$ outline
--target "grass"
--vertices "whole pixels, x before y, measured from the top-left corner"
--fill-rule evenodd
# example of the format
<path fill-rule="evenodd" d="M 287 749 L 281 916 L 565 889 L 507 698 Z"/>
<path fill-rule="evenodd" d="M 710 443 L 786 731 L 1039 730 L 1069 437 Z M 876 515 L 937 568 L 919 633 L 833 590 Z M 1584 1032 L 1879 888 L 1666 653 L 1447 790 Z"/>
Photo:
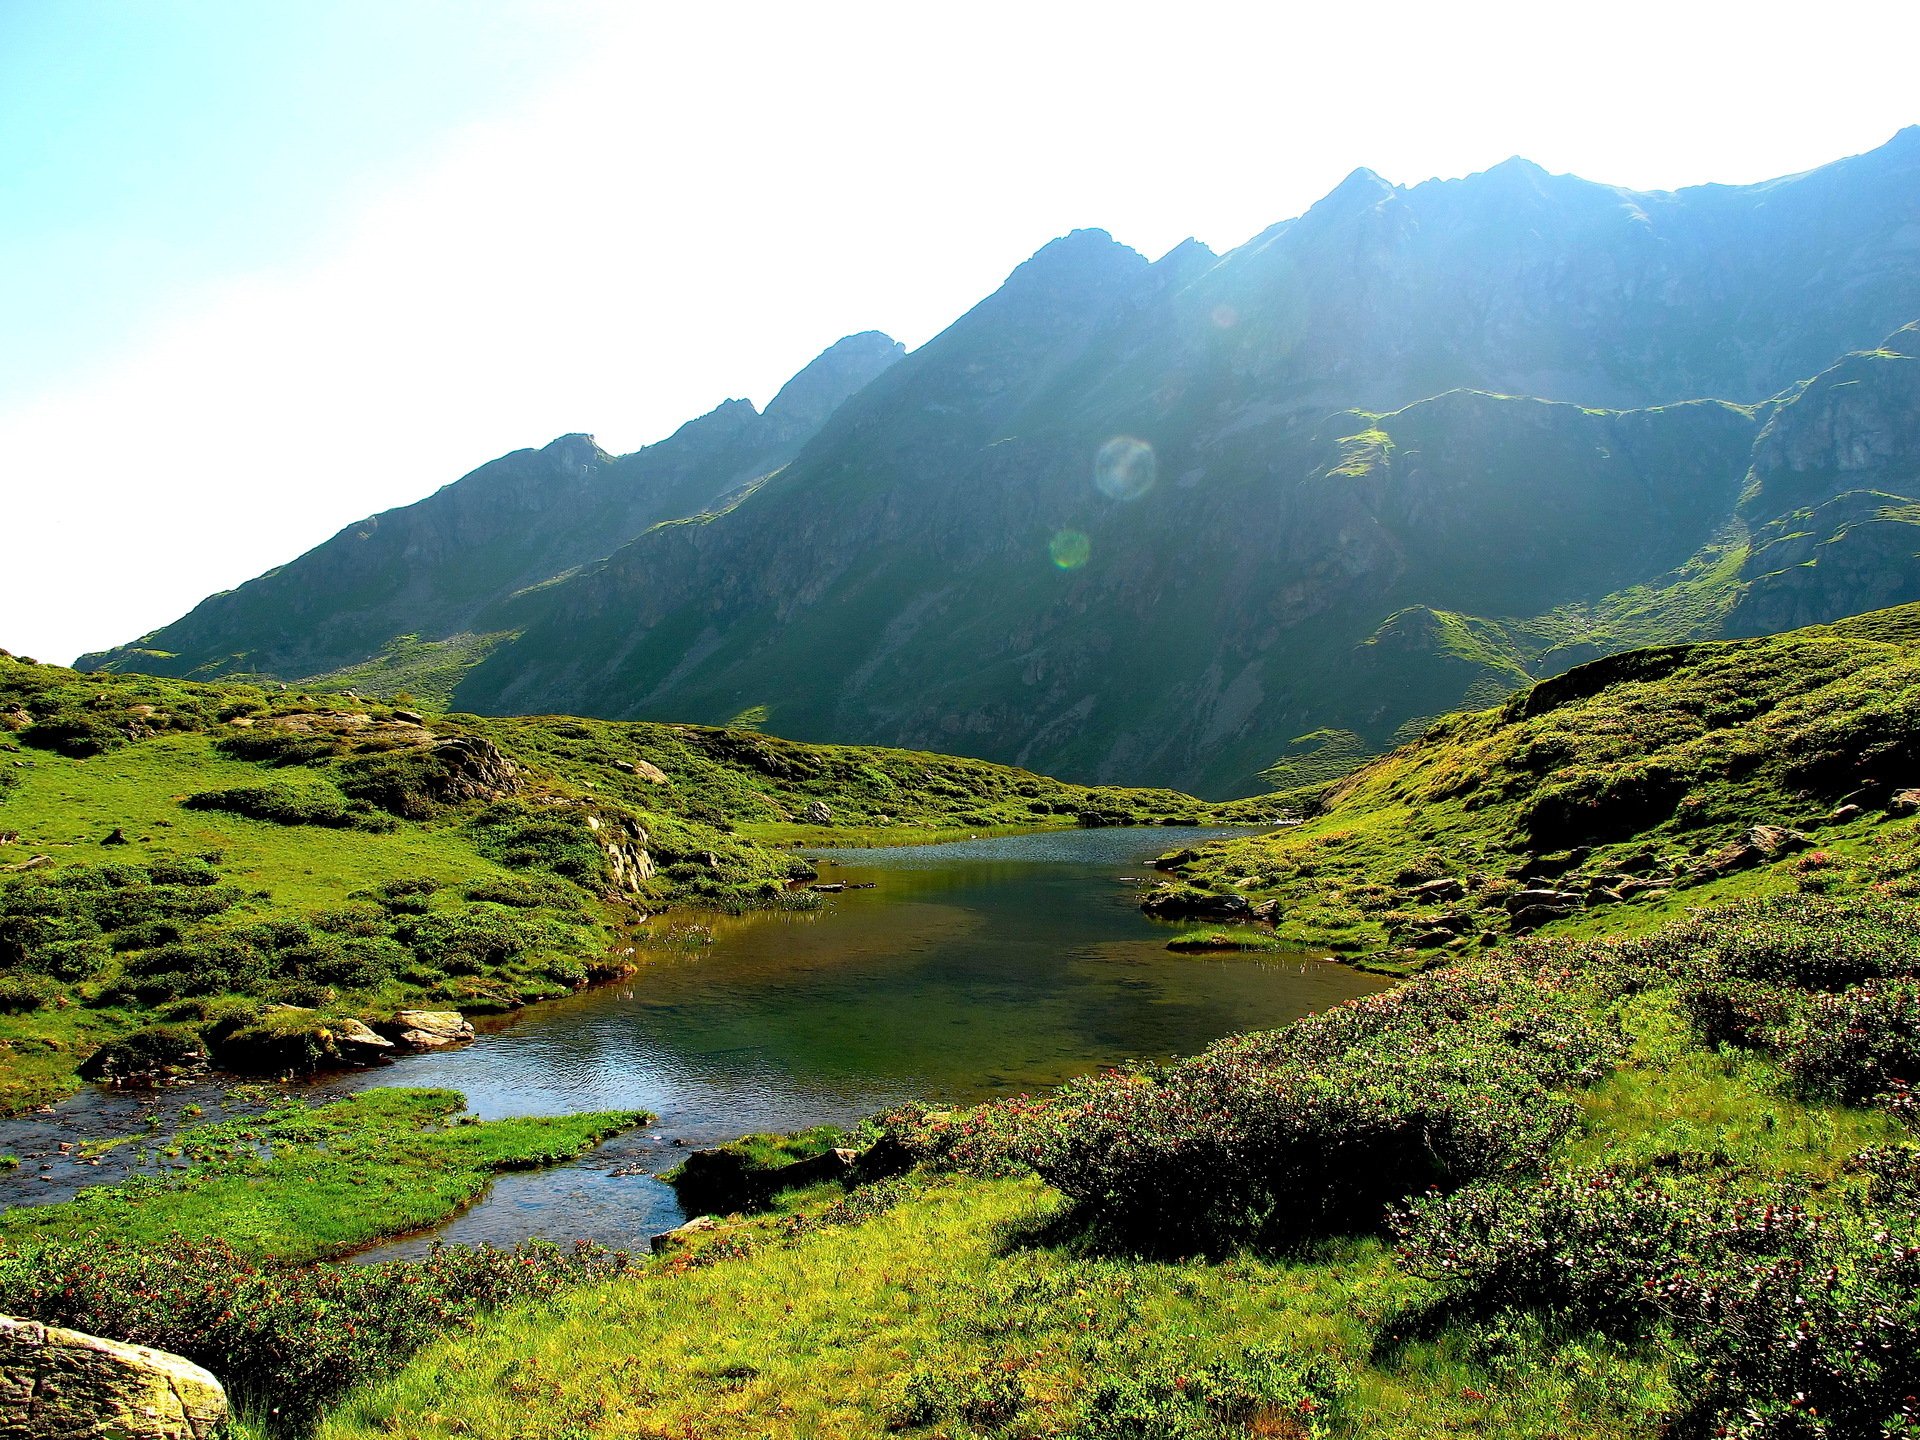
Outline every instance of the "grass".
<path fill-rule="evenodd" d="M 1286 943 L 1326 946 L 1410 972 L 1513 930 L 1511 896 L 1532 886 L 1570 893 L 1575 899 L 1545 921 L 1551 933 L 1612 933 L 1653 928 L 1693 906 L 1794 888 L 1803 858 L 1792 848 L 1772 856 L 1737 853 L 1751 826 L 1781 824 L 1812 838 L 1820 851 L 1846 858 L 1912 828 L 1887 802 L 1892 792 L 1920 777 L 1912 736 L 1920 727 L 1920 606 L 1908 606 L 1764 639 L 1679 646 L 1599 660 L 1522 692 L 1497 708 L 1443 718 L 1418 739 L 1337 781 L 1282 798 L 1307 808 L 1305 823 L 1263 836 L 1214 842 L 1169 864 L 1187 884 L 1278 902 L 1277 936 Z M 1439 924 L 1455 929 L 1459 942 L 1415 953 L 1407 944 Z M 1418 887 L 1449 879 L 1460 889 L 1437 896 Z M 1852 820 L 1834 818 L 1843 799 L 1860 807 Z"/>
<path fill-rule="evenodd" d="M 1558 1362 L 1524 1372 L 1461 1339 L 1408 1346 L 1384 1365 L 1371 1360 L 1378 1328 L 1423 1293 L 1375 1240 L 1339 1241 L 1301 1259 L 1238 1257 L 1218 1264 L 1154 1263 L 1079 1255 L 1043 1241 L 1058 1201 L 1035 1181 L 952 1178 L 912 1182 L 902 1202 L 856 1228 L 782 1234 L 792 1221 L 739 1225 L 708 1244 L 733 1258 L 670 1267 L 518 1311 L 475 1334 L 432 1347 L 400 1377 L 352 1397 L 318 1429 L 327 1440 L 394 1434 L 517 1437 L 582 1435 L 877 1436 L 893 1433 L 1376 1435 L 1386 1437 L 1483 1434 L 1496 1415 L 1504 1436 L 1623 1435 L 1657 1411 L 1666 1394 L 1658 1365 L 1604 1344 L 1534 1346 Z M 1156 1404 L 1197 1426 L 1207 1417 L 1182 1391 L 1207 1372 L 1272 1384 L 1244 1428 L 1097 1431 L 1093 1407 Z M 1013 1411 L 1004 1429 L 988 1420 L 994 1398 Z"/>
<path fill-rule="evenodd" d="M 500 1171 L 539 1167 L 572 1158 L 613 1134 L 651 1119 L 643 1112 L 600 1112 L 548 1118 L 531 1117 L 479 1122 L 466 1115 L 463 1097 L 446 1090 L 378 1088 L 318 1107 L 296 1102 L 261 1113 L 186 1129 L 168 1138 L 154 1154 L 166 1171 L 80 1192 L 72 1201 L 0 1210 L 0 1244 L 19 1247 L 101 1231 L 122 1243 L 155 1244 L 176 1233 L 191 1240 L 222 1240 L 243 1254 L 299 1264 L 342 1254 L 382 1238 L 431 1226 L 475 1201 Z"/>
<path fill-rule="evenodd" d="M 79 1067 L 103 1047 L 164 1027 L 194 1029 L 221 1064 L 240 1064 L 236 1029 L 254 1041 L 245 1064 L 270 1072 L 339 1061 L 328 1041 L 274 1034 L 258 1012 L 267 1003 L 303 1006 L 316 1027 L 342 1017 L 376 1023 L 409 1004 L 491 1013 L 565 993 L 628 964 L 609 955 L 616 926 L 675 906 L 723 912 L 814 903 L 790 887 L 805 870 L 785 850 L 793 844 L 900 844 L 1062 825 L 1238 819 L 1249 806 L 1212 806 L 1176 792 L 1077 786 L 987 762 L 875 747 L 802 745 L 752 731 L 543 717 L 496 719 L 422 713 L 382 701 L 122 674 L 85 675 L 0 654 L 0 829 L 10 833 L 0 866 L 0 1112 L 46 1102 L 73 1089 Z M 184 863 L 215 868 L 204 880 L 217 904 L 153 916 L 166 897 L 145 872 Z"/>

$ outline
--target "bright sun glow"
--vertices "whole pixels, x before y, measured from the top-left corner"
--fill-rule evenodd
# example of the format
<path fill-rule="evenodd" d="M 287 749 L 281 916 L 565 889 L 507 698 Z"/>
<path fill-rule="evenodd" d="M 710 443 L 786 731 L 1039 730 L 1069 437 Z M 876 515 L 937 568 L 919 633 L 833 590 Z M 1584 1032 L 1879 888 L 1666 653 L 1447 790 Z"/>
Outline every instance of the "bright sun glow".
<path fill-rule="evenodd" d="M 1813 27 L 1788 6 L 1476 6 L 1254 7 L 499 4 L 476 39 L 464 8 L 423 0 L 377 8 L 153 0 L 128 74 L 158 90 L 160 109 L 111 101 L 122 79 L 92 72 L 122 9 L 17 0 L 0 11 L 0 85 L 13 93 L 0 193 L 13 199 L 0 258 L 21 298 L 0 368 L 0 447 L 7 473 L 0 643 L 50 660 L 128 640 L 376 510 L 415 500 L 496 454 L 583 429 L 617 452 L 639 447 L 734 394 L 765 403 L 783 379 L 841 334 L 873 327 L 921 344 L 1053 235 L 1092 224 L 1155 257 L 1191 233 L 1221 250 L 1301 210 L 1362 163 L 1400 184 L 1480 169 L 1518 151 L 1550 168 L 1639 187 L 1756 180 L 1873 147 L 1915 118 L 1909 70 L 1920 25 L 1912 4 L 1846 6 Z M 211 79 L 155 77 L 173 21 L 226 46 Z M 1109 456 L 1100 487 L 1122 498 L 1154 482 L 1152 454 Z M 327 148 L 329 115 L 376 114 L 394 113 L 353 149 Z M 157 128 L 153 157 L 136 176 L 113 157 Z M 429 66 L 449 98 L 407 107 Z"/>

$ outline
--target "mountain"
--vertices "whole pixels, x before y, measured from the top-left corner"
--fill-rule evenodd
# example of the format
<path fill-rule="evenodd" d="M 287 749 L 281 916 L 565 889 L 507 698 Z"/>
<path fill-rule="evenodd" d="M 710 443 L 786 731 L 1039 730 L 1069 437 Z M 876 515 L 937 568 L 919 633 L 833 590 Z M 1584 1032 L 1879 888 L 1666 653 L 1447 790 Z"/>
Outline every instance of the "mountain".
<path fill-rule="evenodd" d="M 1359 170 L 1316 206 L 1221 257 L 1189 241 L 1154 263 L 1094 229 L 1049 243 L 950 328 L 855 392 L 776 471 L 723 506 L 682 504 L 689 524 L 656 524 L 550 583 L 500 586 L 461 623 L 494 641 L 459 654 L 445 677 L 460 708 L 719 721 L 759 706 L 782 733 L 948 748 L 1088 779 L 1148 778 L 1222 794 L 1341 769 L 1463 703 L 1483 703 L 1578 662 L 1640 644 L 1758 633 L 1920 597 L 1920 411 L 1913 323 L 1920 314 L 1920 126 L 1873 152 L 1765 184 L 1646 194 L 1550 174 L 1518 158 L 1468 178 L 1401 187 Z M 243 586 L 217 624 L 181 622 L 141 642 L 166 659 L 122 649 L 87 662 L 199 672 L 234 663 L 305 677 L 325 668 L 292 654 L 335 613 L 275 618 Z M 358 633 L 363 656 L 420 626 L 392 606 Z"/>
<path fill-rule="evenodd" d="M 485 613 L 502 598 L 599 559 L 614 545 L 663 520 L 700 513 L 782 466 L 848 396 L 901 357 L 903 346 L 876 331 L 842 338 L 791 379 L 762 413 L 746 400 L 732 399 L 641 452 L 614 458 L 584 434 L 562 436 L 539 450 L 520 450 L 492 461 L 421 501 L 356 522 L 307 554 L 236 589 L 212 596 L 180 620 L 119 651 L 83 657 L 84 668 L 134 668 L 172 675 L 260 674 L 302 678 L 354 666 L 383 653 L 415 676 L 439 664 L 468 662 L 502 637 L 485 632 Z"/>

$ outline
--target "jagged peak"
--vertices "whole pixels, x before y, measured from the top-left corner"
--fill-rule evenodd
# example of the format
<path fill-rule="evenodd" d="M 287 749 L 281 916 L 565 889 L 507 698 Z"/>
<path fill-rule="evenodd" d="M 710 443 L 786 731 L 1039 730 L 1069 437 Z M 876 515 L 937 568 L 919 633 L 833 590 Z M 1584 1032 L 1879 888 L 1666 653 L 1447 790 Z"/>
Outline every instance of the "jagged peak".
<path fill-rule="evenodd" d="M 603 463 L 613 458 L 600 447 L 592 434 L 584 432 L 570 432 L 556 438 L 543 447 L 540 453 L 557 458 L 588 464 Z"/>
<path fill-rule="evenodd" d="M 810 429 L 818 427 L 837 407 L 904 356 L 905 346 L 877 329 L 841 337 L 785 383 L 764 411 L 767 418 L 788 425 Z"/>
<path fill-rule="evenodd" d="M 1051 284 L 1068 277 L 1144 269 L 1148 263 L 1143 255 L 1114 239 L 1108 231 L 1098 228 L 1080 228 L 1048 242 L 1012 272 L 1004 288 L 1014 288 L 1032 284 Z"/>
<path fill-rule="evenodd" d="M 1157 267 L 1181 268 L 1197 261 L 1212 263 L 1218 259 L 1218 255 L 1209 246 L 1193 237 L 1186 237 L 1153 263 Z"/>

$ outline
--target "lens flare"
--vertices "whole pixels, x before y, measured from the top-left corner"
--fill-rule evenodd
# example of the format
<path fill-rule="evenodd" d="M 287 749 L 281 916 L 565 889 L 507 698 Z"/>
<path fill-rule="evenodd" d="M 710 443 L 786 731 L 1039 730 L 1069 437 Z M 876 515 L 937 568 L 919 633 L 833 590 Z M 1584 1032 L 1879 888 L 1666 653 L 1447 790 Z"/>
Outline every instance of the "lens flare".
<path fill-rule="evenodd" d="M 1073 570 L 1083 567 L 1090 559 L 1091 545 L 1089 537 L 1081 531 L 1064 528 L 1053 536 L 1048 547 L 1050 559 L 1055 566 L 1063 570 Z"/>
<path fill-rule="evenodd" d="M 1157 477 L 1157 460 L 1152 445 L 1135 437 L 1120 435 L 1107 440 L 1099 449 L 1094 462 L 1094 477 L 1097 488 L 1109 498 L 1122 501 L 1137 498 L 1151 488 Z"/>

